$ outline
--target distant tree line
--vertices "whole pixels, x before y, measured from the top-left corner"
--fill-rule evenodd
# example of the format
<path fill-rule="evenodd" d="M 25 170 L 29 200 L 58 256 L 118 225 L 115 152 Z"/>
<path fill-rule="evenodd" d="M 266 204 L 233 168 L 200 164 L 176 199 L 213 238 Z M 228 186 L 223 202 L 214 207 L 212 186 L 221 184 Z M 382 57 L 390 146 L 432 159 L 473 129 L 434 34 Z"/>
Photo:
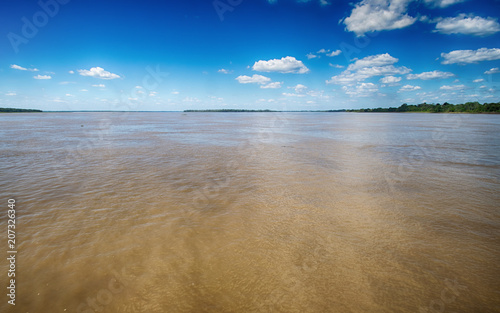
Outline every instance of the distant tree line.
<path fill-rule="evenodd" d="M 443 103 L 431 104 L 425 103 L 414 105 L 409 105 L 405 103 L 398 107 L 380 108 L 355 109 L 321 110 L 295 111 L 285 111 L 288 112 L 413 112 L 436 113 L 500 113 L 500 102 L 494 103 L 487 103 L 481 104 L 477 102 L 468 102 L 464 104 L 451 104 L 447 102 Z M 237 109 L 207 109 L 205 110 L 186 110 L 183 112 L 284 112 L 282 111 L 276 111 L 267 109 L 265 110 Z"/>
<path fill-rule="evenodd" d="M 24 112 L 24 113 L 31 112 L 43 112 L 42 110 L 32 109 L 27 109 L 9 108 L 0 108 L 0 113 L 7 113 Z"/>
<path fill-rule="evenodd" d="M 239 109 L 208 109 L 204 110 L 184 110 L 184 112 L 277 112 L 279 111 L 274 111 L 266 109 L 267 110 L 257 110 Z"/>
<path fill-rule="evenodd" d="M 344 112 L 348 111 L 346 109 L 326 110 L 301 110 L 293 111 L 295 110 L 285 111 L 279 111 L 266 109 L 264 110 L 239 109 L 206 109 L 204 110 L 184 110 L 184 112 Z"/>
<path fill-rule="evenodd" d="M 468 102 L 464 104 L 456 104 L 456 105 L 446 102 L 442 104 L 430 104 L 424 103 L 416 105 L 409 105 L 405 103 L 398 107 L 365 109 L 353 110 L 347 110 L 347 112 L 415 112 L 438 113 L 500 113 L 500 102 L 494 103 L 487 103 L 481 104 L 478 102 Z"/>

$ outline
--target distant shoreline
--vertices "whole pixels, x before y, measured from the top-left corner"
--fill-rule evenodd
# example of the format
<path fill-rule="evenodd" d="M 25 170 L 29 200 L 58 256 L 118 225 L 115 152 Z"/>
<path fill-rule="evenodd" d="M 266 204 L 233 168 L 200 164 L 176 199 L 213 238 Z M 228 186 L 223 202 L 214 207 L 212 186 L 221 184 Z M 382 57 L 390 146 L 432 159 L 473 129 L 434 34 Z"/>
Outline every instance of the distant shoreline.
<path fill-rule="evenodd" d="M 43 112 L 42 110 L 34 109 L 27 109 L 9 108 L 0 108 L 0 113 L 39 113 Z"/>
<path fill-rule="evenodd" d="M 437 112 L 415 111 L 404 112 L 392 111 L 372 111 L 350 110 L 308 110 L 286 111 L 277 111 L 271 110 L 267 111 L 249 110 L 228 111 L 208 110 L 200 110 L 178 111 L 52 111 L 30 110 L 26 110 L 24 111 L 0 111 L 0 114 L 21 113 L 42 113 L 46 114 L 55 113 L 424 113 L 424 114 L 428 113 L 432 114 L 436 113 L 441 114 L 500 114 L 500 112 Z"/>
<path fill-rule="evenodd" d="M 496 114 L 500 113 L 500 102 L 496 103 L 487 103 L 481 104 L 478 102 L 468 102 L 464 104 L 458 104 L 456 105 L 445 102 L 444 104 L 430 104 L 424 103 L 416 105 L 409 105 L 405 103 L 398 107 L 363 109 L 350 109 L 328 110 L 309 110 L 287 111 L 259 110 L 231 109 L 217 109 L 195 110 L 184 110 L 184 112 L 237 112 L 308 112 L 345 112 L 352 113 L 350 112 L 361 113 L 458 113 L 481 114 Z"/>
<path fill-rule="evenodd" d="M 409 105 L 405 103 L 398 107 L 362 109 L 346 109 L 324 110 L 289 110 L 285 111 L 265 109 L 261 109 L 257 110 L 253 109 L 189 109 L 182 111 L 122 111 L 100 110 L 86 110 L 64 111 L 44 111 L 36 109 L 0 108 L 0 113 L 87 113 L 130 112 L 141 112 L 145 113 L 160 112 L 207 113 L 282 113 L 286 112 L 307 113 L 340 113 L 344 112 L 349 113 L 455 113 L 478 114 L 500 114 L 500 102 L 494 103 L 487 103 L 481 104 L 478 102 L 468 102 L 464 104 L 450 104 L 446 102 L 443 104 L 430 104 L 424 103 L 416 105 Z"/>
<path fill-rule="evenodd" d="M 204 110 L 184 110 L 183 112 L 187 113 L 198 112 L 202 112 L 209 113 L 213 112 L 222 113 L 266 113 L 295 112 L 346 112 L 346 110 L 345 109 L 337 110 L 289 110 L 285 111 L 273 110 L 257 110 L 237 109 L 208 109 Z"/>

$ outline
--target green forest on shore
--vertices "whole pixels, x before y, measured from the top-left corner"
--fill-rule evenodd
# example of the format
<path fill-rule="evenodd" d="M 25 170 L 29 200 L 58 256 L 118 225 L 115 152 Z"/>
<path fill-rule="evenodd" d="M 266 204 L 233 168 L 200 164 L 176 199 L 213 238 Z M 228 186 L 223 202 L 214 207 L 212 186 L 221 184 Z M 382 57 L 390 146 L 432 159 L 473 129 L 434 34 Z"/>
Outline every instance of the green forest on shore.
<path fill-rule="evenodd" d="M 42 112 L 43 112 L 42 110 L 32 109 L 27 109 L 9 108 L 0 108 L 0 113 L 21 113 L 19 112 L 25 113 Z"/>
<path fill-rule="evenodd" d="M 446 102 L 442 104 L 430 104 L 424 103 L 416 105 L 409 105 L 405 103 L 398 107 L 363 109 L 350 109 L 328 110 L 313 110 L 291 111 L 285 111 L 288 112 L 397 112 L 401 113 L 406 112 L 437 113 L 500 113 L 500 102 L 494 103 L 487 103 L 481 104 L 478 102 L 468 102 L 464 104 L 457 104 L 455 105 Z M 282 112 L 284 111 L 264 110 L 234 109 L 206 109 L 204 110 L 184 110 L 184 112 Z"/>
<path fill-rule="evenodd" d="M 445 102 L 442 105 L 438 103 L 436 104 L 430 104 L 424 103 L 416 105 L 409 105 L 405 103 L 397 108 L 392 107 L 388 108 L 361 109 L 355 110 L 346 110 L 346 112 L 413 112 L 436 113 L 500 113 L 500 102 L 494 103 L 487 103 L 481 104 L 478 102 L 468 102 L 464 104 L 456 104 L 456 105 Z"/>

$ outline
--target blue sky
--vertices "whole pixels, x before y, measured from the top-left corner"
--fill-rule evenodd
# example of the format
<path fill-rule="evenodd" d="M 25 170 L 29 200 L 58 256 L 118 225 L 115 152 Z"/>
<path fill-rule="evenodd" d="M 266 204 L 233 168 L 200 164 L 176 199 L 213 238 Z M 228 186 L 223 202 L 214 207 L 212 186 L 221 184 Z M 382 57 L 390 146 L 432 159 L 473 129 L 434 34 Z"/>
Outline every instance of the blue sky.
<path fill-rule="evenodd" d="M 229 108 L 292 110 L 307 110 L 398 106 L 403 103 L 463 103 L 469 101 L 500 102 L 500 0 L 481 1 L 463 0 L 376 0 L 347 1 L 329 0 L 266 0 L 134 1 L 54 0 L 22 1 L 3 1 L 0 5 L 0 107 L 37 108 L 44 110 L 143 110 L 174 111 L 188 109 Z"/>

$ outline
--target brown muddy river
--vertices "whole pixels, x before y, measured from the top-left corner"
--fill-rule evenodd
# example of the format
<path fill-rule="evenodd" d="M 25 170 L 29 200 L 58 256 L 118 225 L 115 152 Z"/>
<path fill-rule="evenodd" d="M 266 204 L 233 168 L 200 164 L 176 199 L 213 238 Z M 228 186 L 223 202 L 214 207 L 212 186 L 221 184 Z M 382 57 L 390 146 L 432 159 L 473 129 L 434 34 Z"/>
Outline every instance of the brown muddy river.
<path fill-rule="evenodd" d="M 53 113 L 0 115 L 0 226 L 3 248 L 0 275 L 4 292 L 0 306 L 0 312 L 44 313 L 69 312 L 367 312 L 500 312 L 500 115 L 439 114 L 350 113 L 171 113 Z M 8 199 L 16 200 L 16 306 L 8 305 L 7 214 Z"/>

